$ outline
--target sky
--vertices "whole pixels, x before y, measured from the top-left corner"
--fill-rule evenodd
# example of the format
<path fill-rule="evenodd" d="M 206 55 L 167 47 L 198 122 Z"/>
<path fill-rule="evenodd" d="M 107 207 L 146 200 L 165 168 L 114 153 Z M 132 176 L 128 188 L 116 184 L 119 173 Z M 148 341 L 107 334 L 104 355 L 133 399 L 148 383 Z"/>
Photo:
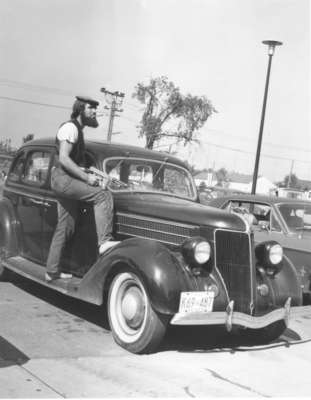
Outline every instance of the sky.
<path fill-rule="evenodd" d="M 60 124 L 68 119 L 75 95 L 89 95 L 99 100 L 99 129 L 86 131 L 86 138 L 106 140 L 109 117 L 106 100 L 101 88 L 124 92 L 123 111 L 114 121 L 112 141 L 143 146 L 145 142 L 138 137 L 137 129 L 142 113 L 142 106 L 132 95 L 138 82 L 147 83 L 151 77 L 167 76 L 183 93 L 207 97 L 217 110 L 195 136 L 201 142 L 186 146 L 172 146 L 171 150 L 198 168 L 224 168 L 248 174 L 253 173 L 268 61 L 267 47 L 261 41 L 269 39 L 283 42 L 273 56 L 260 162 L 259 173 L 274 181 L 280 181 L 292 170 L 300 179 L 311 179 L 310 89 L 310 0 L 54 0 L 0 0 L 0 44 L 1 48 L 0 71 L 0 140 L 10 138 L 13 146 L 20 146 L 23 137 L 32 132 L 37 137 L 54 136 Z M 168 150 L 170 143 L 160 141 L 157 150 Z"/>

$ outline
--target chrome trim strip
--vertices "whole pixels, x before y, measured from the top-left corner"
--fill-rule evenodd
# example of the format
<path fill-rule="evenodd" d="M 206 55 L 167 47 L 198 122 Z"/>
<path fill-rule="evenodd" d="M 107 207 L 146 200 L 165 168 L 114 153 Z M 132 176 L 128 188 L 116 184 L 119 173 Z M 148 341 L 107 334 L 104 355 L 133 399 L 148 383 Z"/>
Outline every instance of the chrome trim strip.
<path fill-rule="evenodd" d="M 175 236 L 184 238 L 188 238 L 188 236 L 182 235 L 175 233 L 171 233 L 166 231 L 141 227 L 133 225 L 126 224 L 118 222 L 116 222 L 116 226 L 117 225 L 121 228 L 125 226 L 126 227 L 131 227 L 133 228 L 142 229 L 146 231 L 161 233 L 172 236 Z"/>
<path fill-rule="evenodd" d="M 116 216 L 120 215 L 121 216 L 129 217 L 143 220 L 144 221 L 148 221 L 161 223 L 163 224 L 177 226 L 190 229 L 199 229 L 199 225 L 184 224 L 173 221 L 169 222 L 169 221 L 158 218 L 145 217 L 144 215 L 134 214 L 128 213 L 116 212 Z"/>
<path fill-rule="evenodd" d="M 250 225 L 243 216 L 238 213 L 231 212 L 233 213 L 233 214 L 237 216 L 244 222 L 245 228 L 245 232 L 249 233 L 251 229 L 251 226 Z"/>
<path fill-rule="evenodd" d="M 251 280 L 251 296 L 252 296 L 250 304 L 250 314 L 252 315 L 254 310 L 255 298 L 255 292 L 254 281 L 256 278 L 256 273 L 254 276 L 255 269 L 255 265 L 253 265 L 253 261 L 255 256 L 252 251 L 252 247 L 251 236 L 249 232 L 248 231 L 249 246 L 249 250 L 250 266 L 251 272 L 250 270 Z"/>
<path fill-rule="evenodd" d="M 140 229 L 144 230 L 148 232 L 153 232 L 167 235 L 173 237 L 178 238 L 182 238 L 186 239 L 191 236 L 182 235 L 177 233 L 164 231 L 155 229 L 151 229 L 146 227 L 137 226 L 120 222 L 116 218 L 116 225 L 118 226 L 117 233 L 130 237 L 135 237 L 157 241 L 157 242 L 169 244 L 175 246 L 179 246 L 181 245 L 171 241 L 156 239 L 158 238 L 148 238 L 148 237 L 132 233 L 124 232 L 122 231 L 122 227 L 128 227 L 136 229 Z M 169 222 L 165 220 L 153 218 L 147 218 L 143 216 L 136 214 L 125 213 L 117 212 L 116 217 L 120 216 L 121 217 L 127 217 L 135 219 L 139 221 L 155 223 L 159 223 L 163 224 L 167 226 L 175 226 L 186 229 L 194 231 L 199 230 L 199 226 L 193 225 L 188 225 L 175 222 Z"/>
<path fill-rule="evenodd" d="M 28 193 L 21 190 L 17 190 L 13 189 L 12 191 L 11 187 L 7 187 L 9 188 L 5 189 L 9 192 L 7 193 L 11 193 L 15 194 L 32 198 L 37 198 L 46 200 L 46 198 L 45 193 Z"/>
<path fill-rule="evenodd" d="M 120 234 L 131 237 L 135 237 L 144 239 L 149 240 L 158 241 L 156 242 L 164 243 L 175 246 L 179 247 L 181 245 L 176 243 L 165 241 L 166 240 L 161 240 L 154 238 L 149 238 L 145 236 L 136 235 L 134 234 L 130 234 L 118 231 L 117 233 Z"/>

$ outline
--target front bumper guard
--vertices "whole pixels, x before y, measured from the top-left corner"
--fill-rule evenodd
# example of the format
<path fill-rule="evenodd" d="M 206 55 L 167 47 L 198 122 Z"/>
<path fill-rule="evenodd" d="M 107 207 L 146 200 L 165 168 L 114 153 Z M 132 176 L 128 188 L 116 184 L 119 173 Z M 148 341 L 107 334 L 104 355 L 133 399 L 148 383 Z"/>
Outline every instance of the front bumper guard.
<path fill-rule="evenodd" d="M 291 298 L 288 298 L 283 308 L 277 309 L 267 314 L 260 316 L 253 316 L 239 312 L 234 312 L 234 301 L 230 301 L 227 307 L 226 311 L 220 312 L 198 313 L 176 313 L 172 319 L 170 324 L 177 325 L 225 325 L 227 330 L 231 331 L 233 325 L 239 325 L 247 328 L 258 329 L 265 327 L 279 320 L 284 320 L 287 327 L 290 318 L 304 314 L 304 307 L 291 307 Z"/>

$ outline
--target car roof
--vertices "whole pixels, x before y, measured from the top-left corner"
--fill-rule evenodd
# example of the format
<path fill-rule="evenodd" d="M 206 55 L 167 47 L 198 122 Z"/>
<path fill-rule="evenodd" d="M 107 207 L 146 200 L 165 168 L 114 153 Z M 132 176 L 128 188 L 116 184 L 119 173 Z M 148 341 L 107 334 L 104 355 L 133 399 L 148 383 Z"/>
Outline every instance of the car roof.
<path fill-rule="evenodd" d="M 187 164 L 178 158 L 173 156 L 168 153 L 151 150 L 136 146 L 128 145 L 126 144 L 110 143 L 106 141 L 93 140 L 85 140 L 86 148 L 92 152 L 99 155 L 102 154 L 106 157 L 116 157 L 129 156 L 141 158 L 154 159 L 160 161 L 167 161 L 165 162 L 176 164 L 187 169 Z M 56 146 L 55 137 L 49 137 L 47 138 L 43 138 L 35 139 L 31 141 L 25 143 L 21 148 L 26 148 L 30 146 Z"/>
<path fill-rule="evenodd" d="M 235 194 L 233 195 L 228 195 L 219 197 L 209 203 L 209 205 L 222 203 L 226 200 L 231 200 L 252 201 L 263 202 L 273 204 L 285 203 L 292 204 L 311 204 L 309 200 L 294 199 L 283 197 L 263 195 L 241 194 Z"/>

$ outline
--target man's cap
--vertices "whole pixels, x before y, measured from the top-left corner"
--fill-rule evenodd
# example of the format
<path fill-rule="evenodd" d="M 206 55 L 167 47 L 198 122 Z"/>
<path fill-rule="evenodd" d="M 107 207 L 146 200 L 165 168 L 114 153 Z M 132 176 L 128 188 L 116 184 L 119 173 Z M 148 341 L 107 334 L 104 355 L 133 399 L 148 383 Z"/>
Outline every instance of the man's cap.
<path fill-rule="evenodd" d="M 76 99 L 82 102 L 90 104 L 91 106 L 98 107 L 99 103 L 98 101 L 91 98 L 87 96 L 76 96 Z"/>

